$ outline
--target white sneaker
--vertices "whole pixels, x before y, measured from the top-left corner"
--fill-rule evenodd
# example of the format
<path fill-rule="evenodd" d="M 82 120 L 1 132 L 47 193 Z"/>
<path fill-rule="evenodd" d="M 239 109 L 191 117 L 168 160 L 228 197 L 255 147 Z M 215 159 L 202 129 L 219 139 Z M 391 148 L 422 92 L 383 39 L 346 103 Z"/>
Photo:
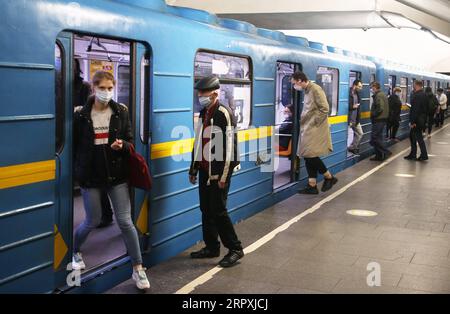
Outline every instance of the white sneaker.
<path fill-rule="evenodd" d="M 86 266 L 82 258 L 82 254 L 78 252 L 73 255 L 72 262 L 72 270 L 82 270 L 86 268 Z"/>
<path fill-rule="evenodd" d="M 136 283 L 137 288 L 140 289 L 148 289 L 150 288 L 150 284 L 148 280 L 145 272 L 146 268 L 141 268 L 139 271 L 133 270 L 132 278 Z"/>

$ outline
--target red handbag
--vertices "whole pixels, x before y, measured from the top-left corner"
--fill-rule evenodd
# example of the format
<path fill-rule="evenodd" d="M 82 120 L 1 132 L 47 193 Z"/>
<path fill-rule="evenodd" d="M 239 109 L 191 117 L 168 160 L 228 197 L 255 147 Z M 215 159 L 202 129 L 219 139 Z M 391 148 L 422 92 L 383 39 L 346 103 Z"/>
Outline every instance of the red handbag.
<path fill-rule="evenodd" d="M 149 169 L 144 157 L 135 151 L 135 148 L 133 144 L 130 144 L 130 153 L 129 162 L 130 172 L 129 183 L 131 187 L 134 187 L 149 191 L 152 186 L 152 182 Z"/>

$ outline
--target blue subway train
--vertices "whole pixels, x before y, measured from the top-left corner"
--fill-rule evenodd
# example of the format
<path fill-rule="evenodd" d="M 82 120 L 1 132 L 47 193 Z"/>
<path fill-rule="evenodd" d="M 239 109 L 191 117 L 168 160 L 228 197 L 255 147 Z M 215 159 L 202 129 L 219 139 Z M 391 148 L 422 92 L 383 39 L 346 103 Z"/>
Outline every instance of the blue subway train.
<path fill-rule="evenodd" d="M 148 160 L 153 178 L 153 189 L 148 193 L 138 189 L 130 189 L 134 222 L 138 229 L 145 265 L 149 267 L 175 256 L 202 239 L 197 186 L 190 185 L 187 175 L 193 142 L 195 123 L 198 117 L 198 103 L 192 87 L 198 79 L 211 74 L 219 76 L 221 83 L 221 101 L 233 108 L 237 120 L 241 165 L 234 173 L 228 203 L 232 222 L 238 222 L 294 194 L 306 181 L 306 169 L 295 157 L 299 133 L 299 118 L 302 107 L 302 94 L 293 92 L 290 77 L 294 71 L 301 70 L 323 87 L 330 105 L 330 122 L 334 151 L 323 160 L 333 173 L 339 172 L 372 153 L 369 141 L 371 124 L 369 117 L 371 98 L 369 84 L 378 80 L 389 93 L 396 85 L 402 89 L 402 120 L 398 136 L 405 137 L 408 132 L 408 102 L 414 80 L 423 80 L 426 86 L 448 88 L 450 81 L 448 77 L 349 52 L 271 30 L 258 28 L 246 22 L 220 18 L 205 11 L 169 6 L 162 0 L 76 0 L 8 0 L 0 2 L 0 96 L 0 260 L 0 293 L 63 293 L 102 292 L 131 277 L 131 266 L 116 224 L 93 232 L 86 244 L 84 256 L 89 268 L 80 275 L 78 285 L 73 285 L 68 267 L 72 258 L 73 231 L 83 218 L 83 208 L 78 186 L 73 179 L 72 123 L 74 107 L 81 105 L 74 97 L 76 91 L 75 74 L 88 83 L 97 70 L 113 72 L 117 80 L 114 99 L 128 107 L 133 128 L 136 150 Z M 352 132 L 348 129 L 348 105 L 349 87 L 356 78 L 362 80 L 362 124 L 364 132 L 360 156 L 348 154 L 347 147 Z M 271 141 L 273 134 L 284 140 L 284 150 L 272 148 Z M 263 167 L 276 158 L 280 163 L 274 171 L 262 171 Z M 280 134 L 280 126 L 290 123 L 290 132 Z"/>

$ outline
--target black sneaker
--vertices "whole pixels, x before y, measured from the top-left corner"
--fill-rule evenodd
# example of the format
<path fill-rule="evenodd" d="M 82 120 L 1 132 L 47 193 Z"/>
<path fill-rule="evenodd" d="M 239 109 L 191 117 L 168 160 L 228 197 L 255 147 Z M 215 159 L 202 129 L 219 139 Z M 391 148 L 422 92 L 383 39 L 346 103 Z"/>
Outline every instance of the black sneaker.
<path fill-rule="evenodd" d="M 236 264 L 236 262 L 244 256 L 244 254 L 243 250 L 230 250 L 229 252 L 219 263 L 220 266 L 226 268 L 226 267 L 230 267 Z"/>
<path fill-rule="evenodd" d="M 348 151 L 354 155 L 358 155 L 359 154 L 359 150 L 357 149 L 348 148 Z"/>
<path fill-rule="evenodd" d="M 378 156 L 377 156 L 370 158 L 370 161 L 383 161 L 384 159 Z"/>
<path fill-rule="evenodd" d="M 193 252 L 192 251 L 190 255 L 193 259 L 212 258 L 219 257 L 220 255 L 220 250 L 214 251 L 211 250 L 207 248 L 203 248 L 198 251 Z"/>
<path fill-rule="evenodd" d="M 393 153 L 390 151 L 388 151 L 388 152 L 384 154 L 384 159 L 387 159 L 391 157 Z"/>
<path fill-rule="evenodd" d="M 417 160 L 416 156 L 410 155 L 408 155 L 403 158 L 406 160 Z"/>
<path fill-rule="evenodd" d="M 100 223 L 97 227 L 98 228 L 104 228 L 113 224 L 113 219 L 102 219 Z"/>
<path fill-rule="evenodd" d="M 312 195 L 319 194 L 319 192 L 317 186 L 318 185 L 314 186 L 314 187 L 308 184 L 306 184 L 308 185 L 304 188 L 298 191 L 299 194 L 308 194 Z"/>
<path fill-rule="evenodd" d="M 428 160 L 428 157 L 426 156 L 419 156 L 421 157 L 417 158 L 417 161 L 424 161 Z"/>
<path fill-rule="evenodd" d="M 331 179 L 325 179 L 323 184 L 322 187 L 321 191 L 324 192 L 325 192 L 331 189 L 333 185 L 335 185 L 338 181 L 338 179 L 337 178 L 333 176 Z"/>

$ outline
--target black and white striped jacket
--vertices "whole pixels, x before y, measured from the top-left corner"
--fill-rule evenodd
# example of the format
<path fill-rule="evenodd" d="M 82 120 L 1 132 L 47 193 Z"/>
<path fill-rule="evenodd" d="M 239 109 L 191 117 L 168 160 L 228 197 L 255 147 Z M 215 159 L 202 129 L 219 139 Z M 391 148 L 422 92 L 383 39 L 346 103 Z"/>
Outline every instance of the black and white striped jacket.
<path fill-rule="evenodd" d="M 212 116 L 210 123 L 212 129 L 210 143 L 221 131 L 222 147 L 217 147 L 210 145 L 206 153 L 217 158 L 205 158 L 209 161 L 209 177 L 208 184 L 214 180 L 225 182 L 229 181 L 235 167 L 239 165 L 239 160 L 238 143 L 236 127 L 236 120 L 230 108 L 219 103 Z M 193 176 L 197 175 L 204 150 L 202 146 L 203 124 L 207 110 L 204 108 L 200 113 L 199 121 L 196 132 L 189 174 Z M 216 151 L 219 152 L 219 148 L 224 153 L 217 156 L 215 156 Z"/>

